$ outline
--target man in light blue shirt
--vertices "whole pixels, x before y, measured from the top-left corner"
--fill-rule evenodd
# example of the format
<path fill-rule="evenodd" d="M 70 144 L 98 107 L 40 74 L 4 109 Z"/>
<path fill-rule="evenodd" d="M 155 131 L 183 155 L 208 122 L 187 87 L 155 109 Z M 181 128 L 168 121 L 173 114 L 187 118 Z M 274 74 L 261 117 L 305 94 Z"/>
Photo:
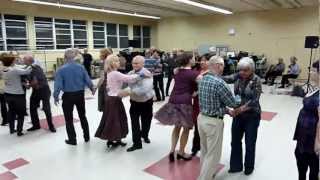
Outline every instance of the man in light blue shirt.
<path fill-rule="evenodd" d="M 66 127 L 68 138 L 65 142 L 70 145 L 77 145 L 76 134 L 73 123 L 73 110 L 74 106 L 76 106 L 79 116 L 81 124 L 83 131 L 85 143 L 90 140 L 89 128 L 85 112 L 85 102 L 84 93 L 85 87 L 89 87 L 94 95 L 95 89 L 91 80 L 88 74 L 83 66 L 75 62 L 75 58 L 76 58 L 79 52 L 77 49 L 67 49 L 65 52 L 65 59 L 66 63 L 56 72 L 54 86 L 54 92 L 53 94 L 56 106 L 59 102 L 59 97 L 60 91 L 64 91 L 62 98 L 63 101 L 62 106 L 66 123 Z"/>
<path fill-rule="evenodd" d="M 288 84 L 289 84 L 289 79 L 297 79 L 301 71 L 299 65 L 297 63 L 297 58 L 293 56 L 290 59 L 291 64 L 289 66 L 288 73 L 282 76 L 282 80 L 281 83 L 282 85 L 278 88 L 285 88 L 285 85 Z"/>

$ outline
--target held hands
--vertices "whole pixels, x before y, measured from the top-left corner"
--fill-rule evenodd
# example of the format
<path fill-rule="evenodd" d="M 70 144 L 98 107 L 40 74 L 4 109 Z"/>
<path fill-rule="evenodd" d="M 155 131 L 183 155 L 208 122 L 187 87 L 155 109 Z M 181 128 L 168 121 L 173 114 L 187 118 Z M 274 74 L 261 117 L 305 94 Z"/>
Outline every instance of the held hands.
<path fill-rule="evenodd" d="M 228 109 L 228 113 L 231 117 L 235 117 L 244 112 L 248 110 L 249 110 L 248 104 L 244 104 L 246 105 L 243 105 L 237 108 L 233 109 Z"/>
<path fill-rule="evenodd" d="M 91 90 L 93 97 L 95 95 L 97 88 L 96 87 L 92 87 Z"/>
<path fill-rule="evenodd" d="M 59 99 L 55 99 L 54 102 L 55 106 L 58 106 L 59 104 Z"/>

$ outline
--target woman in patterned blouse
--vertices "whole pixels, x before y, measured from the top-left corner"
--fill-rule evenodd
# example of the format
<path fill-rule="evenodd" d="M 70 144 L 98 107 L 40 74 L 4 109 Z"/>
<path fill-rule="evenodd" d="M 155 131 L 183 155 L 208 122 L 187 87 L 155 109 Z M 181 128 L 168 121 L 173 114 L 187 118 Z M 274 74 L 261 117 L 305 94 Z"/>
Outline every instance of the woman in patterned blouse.
<path fill-rule="evenodd" d="M 255 160 L 255 153 L 257 136 L 258 128 L 260 123 L 261 115 L 261 109 L 259 99 L 262 92 L 261 80 L 255 73 L 255 66 L 253 60 L 250 58 L 246 57 L 241 59 L 238 65 L 239 73 L 229 76 L 222 78 L 228 83 L 234 83 L 234 91 L 236 98 L 241 105 L 241 108 L 237 112 L 234 117 L 232 125 L 232 140 L 231 147 L 232 145 L 230 164 L 230 168 L 229 173 L 233 173 L 242 172 L 243 168 L 242 141 L 244 135 L 245 137 L 245 143 L 246 149 L 244 167 L 245 165 L 245 174 L 249 175 L 253 172 L 254 168 Z"/>

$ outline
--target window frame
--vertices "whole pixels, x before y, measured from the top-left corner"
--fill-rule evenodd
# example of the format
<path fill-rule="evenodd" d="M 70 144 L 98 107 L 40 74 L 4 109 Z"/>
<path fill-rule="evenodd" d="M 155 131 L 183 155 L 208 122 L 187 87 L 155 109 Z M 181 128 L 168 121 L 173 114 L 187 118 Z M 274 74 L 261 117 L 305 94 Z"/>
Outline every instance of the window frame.
<path fill-rule="evenodd" d="M 77 45 L 78 45 L 79 49 L 88 48 L 88 24 L 86 20 L 78 20 L 72 19 L 74 20 L 71 20 L 72 28 L 71 27 L 72 31 L 73 36 L 72 34 L 73 47 L 77 47 Z M 75 33 L 76 35 L 75 31 L 78 31 L 85 32 L 85 34 L 86 38 L 84 39 L 75 39 Z M 84 25 L 80 24 L 76 24 L 75 21 L 83 21 L 84 23 Z M 75 29 L 75 26 L 78 26 L 85 27 L 85 29 Z M 75 42 L 78 41 L 85 41 L 85 44 L 78 44 Z M 84 47 L 79 47 L 81 46 L 86 46 Z"/>
<path fill-rule="evenodd" d="M 20 50 L 24 51 L 26 50 L 30 50 L 29 43 L 28 21 L 26 15 L 16 15 L 8 13 L 9 14 L 1 14 L 1 18 L 2 28 L 2 33 L 3 47 L 4 45 L 3 51 L 15 51 Z M 25 31 L 25 36 L 24 38 L 20 37 L 17 38 L 13 37 L 8 37 L 7 30 L 7 28 L 24 29 Z M 24 17 L 24 20 L 20 20 L 8 19 L 5 18 L 6 15 L 11 16 L 19 16 Z M 11 25 L 7 27 L 7 22 L 20 22 L 24 23 L 24 26 L 15 26 Z M 17 44 L 11 43 L 13 44 L 7 42 L 11 40 L 14 41 L 25 41 L 25 43 L 21 44 Z M 21 49 L 19 48 L 8 48 L 8 44 L 13 47 L 21 47 Z"/>
<path fill-rule="evenodd" d="M 55 36 L 55 23 L 54 18 L 50 17 L 45 17 L 35 16 L 34 18 L 33 16 L 34 22 L 35 38 L 36 46 L 36 50 L 54 50 L 56 49 Z M 37 29 L 42 29 L 51 30 L 52 36 L 52 38 L 49 38 L 37 37 Z M 42 24 L 44 24 L 49 24 L 51 25 L 51 29 L 49 28 L 41 27 L 37 27 L 37 25 L 44 25 Z M 38 45 L 38 42 L 52 42 L 52 44 L 48 45 Z M 35 19 L 37 18 L 47 18 L 52 20 L 50 21 L 40 21 Z M 47 47 L 52 47 L 52 49 L 47 49 Z M 44 46 L 44 49 L 41 49 L 41 47 L 43 48 Z M 37 22 L 40 23 L 38 24 L 37 23 Z M 43 22 L 41 23 L 38 22 Z"/>
<path fill-rule="evenodd" d="M 105 22 L 97 21 L 93 21 L 92 23 L 93 41 L 93 48 L 96 49 L 100 49 L 105 48 L 107 43 L 106 36 L 106 27 Z M 103 33 L 103 39 L 99 39 L 94 37 L 95 33 Z M 94 27 L 103 27 L 103 30 L 103 31 L 94 30 Z M 105 43 L 103 44 L 95 44 L 95 41 L 102 41 Z M 103 23 L 103 26 L 101 25 L 95 25 L 95 23 Z M 100 47 L 95 47 L 97 46 L 102 46 Z"/>

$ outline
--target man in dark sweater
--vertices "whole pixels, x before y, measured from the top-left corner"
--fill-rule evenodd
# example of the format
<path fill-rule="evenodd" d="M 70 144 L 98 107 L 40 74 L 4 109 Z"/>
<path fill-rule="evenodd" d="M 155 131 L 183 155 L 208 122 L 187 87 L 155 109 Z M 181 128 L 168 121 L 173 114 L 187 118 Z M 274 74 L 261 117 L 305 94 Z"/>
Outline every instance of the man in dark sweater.
<path fill-rule="evenodd" d="M 87 71 L 90 78 L 92 77 L 91 72 L 91 64 L 93 60 L 92 55 L 88 53 L 88 49 L 86 47 L 84 50 L 84 53 L 82 54 L 83 58 L 83 64 L 86 70 Z"/>
<path fill-rule="evenodd" d="M 27 130 L 30 131 L 34 131 L 40 129 L 40 123 L 38 113 L 38 108 L 41 100 L 43 105 L 43 109 L 45 113 L 48 125 L 50 131 L 54 133 L 56 130 L 52 121 L 52 116 L 50 102 L 51 91 L 50 90 L 46 76 L 42 69 L 39 65 L 34 64 L 34 60 L 33 55 L 29 54 L 24 56 L 23 60 L 24 60 L 25 65 L 33 67 L 32 68 L 32 70 L 30 74 L 27 78 L 31 87 L 33 88 L 32 93 L 30 99 L 30 114 L 32 123 L 32 127 Z"/>

